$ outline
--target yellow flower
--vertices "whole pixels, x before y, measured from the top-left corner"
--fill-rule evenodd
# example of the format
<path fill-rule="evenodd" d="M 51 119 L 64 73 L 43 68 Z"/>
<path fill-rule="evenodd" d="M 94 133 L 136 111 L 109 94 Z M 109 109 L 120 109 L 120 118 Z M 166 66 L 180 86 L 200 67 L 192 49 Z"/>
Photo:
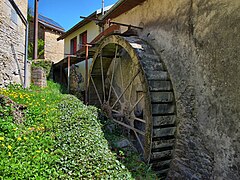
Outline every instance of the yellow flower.
<path fill-rule="evenodd" d="M 8 156 L 12 156 L 11 152 L 8 152 Z"/>
<path fill-rule="evenodd" d="M 21 137 L 18 137 L 17 140 L 20 141 L 22 140 Z"/>
<path fill-rule="evenodd" d="M 12 148 L 12 146 L 11 145 L 6 146 L 9 147 L 7 148 L 11 150 Z"/>
<path fill-rule="evenodd" d="M 0 141 L 3 141 L 4 139 L 4 137 L 0 137 Z"/>
<path fill-rule="evenodd" d="M 14 131 L 18 130 L 16 129 L 18 128 L 13 128 Z"/>
<path fill-rule="evenodd" d="M 38 150 L 35 152 L 39 153 L 42 151 Z"/>

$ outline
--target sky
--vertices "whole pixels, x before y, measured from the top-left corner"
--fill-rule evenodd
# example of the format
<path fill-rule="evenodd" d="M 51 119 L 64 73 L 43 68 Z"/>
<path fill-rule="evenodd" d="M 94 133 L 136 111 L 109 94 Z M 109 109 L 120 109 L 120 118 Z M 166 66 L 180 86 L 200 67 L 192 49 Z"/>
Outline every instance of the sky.
<path fill-rule="evenodd" d="M 40 14 L 52 19 L 58 23 L 67 31 L 77 23 L 83 19 L 80 19 L 80 16 L 87 16 L 89 15 L 98 9 L 101 9 L 102 5 L 102 0 L 39 0 L 39 14 Z M 117 2 L 117 0 L 104 0 L 105 7 L 113 4 Z M 34 0 L 28 0 L 30 8 L 34 9 Z"/>

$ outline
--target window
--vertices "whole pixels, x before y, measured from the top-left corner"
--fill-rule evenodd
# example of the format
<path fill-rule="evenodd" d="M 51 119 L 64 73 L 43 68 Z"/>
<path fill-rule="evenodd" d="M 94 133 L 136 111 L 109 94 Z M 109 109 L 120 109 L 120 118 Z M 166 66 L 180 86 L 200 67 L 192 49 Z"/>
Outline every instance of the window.
<path fill-rule="evenodd" d="M 87 43 L 87 31 L 84 32 L 79 35 L 79 48 L 80 50 L 83 46 L 84 45 Z"/>
<path fill-rule="evenodd" d="M 70 54 L 76 54 L 77 48 L 77 37 L 76 37 L 72 39 L 71 38 L 70 45 Z"/>

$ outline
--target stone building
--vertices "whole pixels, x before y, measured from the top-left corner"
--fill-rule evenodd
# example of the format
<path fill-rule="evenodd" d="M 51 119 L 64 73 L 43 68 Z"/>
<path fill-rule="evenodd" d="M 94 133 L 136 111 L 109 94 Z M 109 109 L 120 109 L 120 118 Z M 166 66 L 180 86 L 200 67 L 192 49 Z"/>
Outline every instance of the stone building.
<path fill-rule="evenodd" d="M 0 3 L 0 67 L 1 65 L 0 74 L 0 87 L 6 86 L 12 83 L 19 83 L 23 84 L 24 78 L 24 67 L 25 45 L 25 33 L 26 27 L 22 20 L 10 2 L 10 0 L 1 0 Z M 18 8 L 22 13 L 24 18 L 27 19 L 27 14 L 28 0 L 17 0 L 13 2 L 15 2 Z"/>
<path fill-rule="evenodd" d="M 170 167 L 163 165 L 170 159 L 165 159 L 165 162 L 161 161 L 163 167 L 168 173 L 168 179 L 229 179 L 236 180 L 240 179 L 240 123 L 239 119 L 240 115 L 240 83 L 239 79 L 240 75 L 240 32 L 240 0 L 199 0 L 195 1 L 191 0 L 142 0 L 138 1 L 132 0 L 119 0 L 102 19 L 106 21 L 110 19 L 115 22 L 133 25 L 143 27 L 143 29 L 138 31 L 138 36 L 143 39 L 154 48 L 168 72 L 173 88 L 176 107 L 176 130 L 175 134 L 176 142 L 174 146 Z M 122 27 L 122 32 L 126 30 L 126 27 Z M 167 153 L 170 149 L 165 149 Z"/>
<path fill-rule="evenodd" d="M 64 32 L 64 28 L 59 24 L 53 20 L 40 14 L 39 15 L 38 38 L 38 39 L 42 39 L 44 42 L 44 54 L 39 57 L 39 58 L 47 60 L 50 60 L 55 63 L 63 59 L 64 55 L 64 42 L 63 40 L 57 41 L 57 38 L 63 34 Z M 33 43 L 34 26 L 33 19 L 34 18 L 32 18 L 29 23 L 29 43 Z"/>

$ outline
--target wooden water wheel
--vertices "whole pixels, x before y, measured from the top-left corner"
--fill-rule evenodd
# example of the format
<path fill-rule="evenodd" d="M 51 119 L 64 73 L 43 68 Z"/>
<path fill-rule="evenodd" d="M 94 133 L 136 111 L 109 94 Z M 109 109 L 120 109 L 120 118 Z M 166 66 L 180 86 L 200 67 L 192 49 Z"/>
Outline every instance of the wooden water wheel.
<path fill-rule="evenodd" d="M 153 167 L 159 174 L 162 177 L 166 176 L 170 166 L 174 145 L 175 138 L 174 136 L 176 128 L 175 123 L 175 108 L 174 95 L 170 78 L 159 57 L 151 46 L 139 38 L 134 36 L 130 37 L 124 37 L 116 35 L 111 35 L 102 40 L 95 53 L 90 71 L 88 84 L 89 98 L 89 103 L 100 107 L 105 115 L 110 119 L 119 124 L 130 138 L 137 149 L 147 163 L 151 163 Z"/>

